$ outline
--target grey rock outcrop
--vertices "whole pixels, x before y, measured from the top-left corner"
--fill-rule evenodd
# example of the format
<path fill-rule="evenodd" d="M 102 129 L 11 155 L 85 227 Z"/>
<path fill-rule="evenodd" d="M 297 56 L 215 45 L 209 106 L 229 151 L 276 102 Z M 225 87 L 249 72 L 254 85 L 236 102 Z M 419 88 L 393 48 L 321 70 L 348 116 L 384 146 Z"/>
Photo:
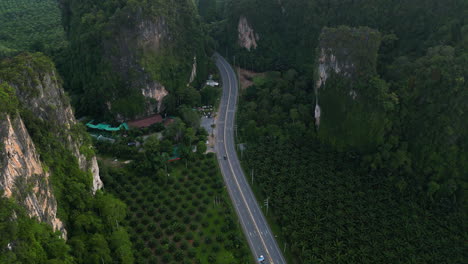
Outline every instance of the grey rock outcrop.
<path fill-rule="evenodd" d="M 66 239 L 66 231 L 62 222 L 57 216 L 57 203 L 50 184 L 50 176 L 48 171 L 44 170 L 33 142 L 20 116 L 14 117 L 6 116 L 0 123 L 0 188 L 4 190 L 5 197 L 13 197 L 23 205 L 31 217 L 35 217 L 39 220 L 50 224 L 54 230 L 58 230 L 62 232 L 62 236 Z"/>
<path fill-rule="evenodd" d="M 246 17 L 245 16 L 241 16 L 239 20 L 238 27 L 238 37 L 239 45 L 244 48 L 246 48 L 249 52 L 252 48 L 254 49 L 258 48 L 257 47 L 257 42 L 260 38 L 258 34 L 257 34 L 249 23 Z"/>
<path fill-rule="evenodd" d="M 99 175 L 99 169 L 97 165 L 97 161 L 95 156 L 87 157 L 80 151 L 80 147 L 84 144 L 84 139 L 82 135 L 73 131 L 77 125 L 69 100 L 62 87 L 58 76 L 54 70 L 47 72 L 38 72 L 25 78 L 26 83 L 20 84 L 10 84 L 17 89 L 17 96 L 21 103 L 37 117 L 44 121 L 55 125 L 57 136 L 63 139 L 65 146 L 71 151 L 78 161 L 80 169 L 87 171 L 91 171 L 93 176 L 93 193 L 102 188 L 103 184 Z M 19 85 L 31 87 L 33 89 L 20 89 Z M 32 95 L 31 90 L 35 92 Z"/>

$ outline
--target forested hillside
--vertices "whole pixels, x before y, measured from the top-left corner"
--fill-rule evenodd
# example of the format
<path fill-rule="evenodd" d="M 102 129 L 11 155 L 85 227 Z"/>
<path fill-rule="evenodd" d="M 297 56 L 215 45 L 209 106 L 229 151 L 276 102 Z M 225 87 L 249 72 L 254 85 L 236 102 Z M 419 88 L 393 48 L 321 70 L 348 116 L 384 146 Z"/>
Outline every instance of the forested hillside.
<path fill-rule="evenodd" d="M 47 260 L 66 263 L 96 263 L 117 261 L 127 263 L 133 263 L 133 254 L 125 227 L 121 223 L 126 215 L 126 205 L 111 195 L 98 190 L 102 185 L 98 186 L 94 184 L 99 175 L 92 166 L 97 166 L 96 159 L 90 145 L 91 141 L 81 124 L 76 123 L 68 98 L 64 93 L 59 76 L 52 61 L 41 53 L 23 53 L 17 56 L 0 61 L 1 126 L 1 185 L 10 201 L 2 197 L 2 216 L 5 220 L 5 225 L 1 229 L 2 235 L 1 256 L 6 263 L 46 263 Z M 46 222 L 61 233 L 52 233 L 50 228 L 38 223 L 37 220 Z M 22 205 L 34 219 L 30 219 L 18 205 Z M 59 237 L 67 238 L 67 245 Z M 16 221 L 14 215 L 19 215 Z"/>
<path fill-rule="evenodd" d="M 63 20 L 70 43 L 68 58 L 69 62 L 63 70 L 65 73 L 66 87 L 70 92 L 78 114 L 86 114 L 99 118 L 120 117 L 129 118 L 165 111 L 174 112 L 177 106 L 182 104 L 191 105 L 199 104 L 198 86 L 207 76 L 208 59 L 205 47 L 205 37 L 203 27 L 198 17 L 196 8 L 192 0 L 176 1 L 86 1 L 62 0 Z M 191 76 L 192 68 L 196 66 L 196 76 Z M 164 99 L 164 106 L 160 105 Z"/>
<path fill-rule="evenodd" d="M 253 85 L 243 91 L 238 121 L 240 128 L 240 142 L 246 143 L 247 149 L 244 153 L 246 169 L 255 171 L 255 184 L 261 198 L 269 197 L 274 216 L 297 263 L 441 263 L 463 263 L 466 235 L 462 223 L 466 221 L 466 192 L 468 169 L 468 127 L 466 122 L 468 107 L 467 65 L 468 55 L 468 7 L 466 1 L 416 1 L 397 3 L 386 1 L 245 1 L 227 1 L 225 19 L 216 21 L 215 29 L 225 29 L 219 44 L 230 47 L 227 52 L 231 61 L 244 68 L 269 72 L 250 79 Z"/>
<path fill-rule="evenodd" d="M 45 52 L 49 55 L 58 56 L 66 47 L 65 33 L 61 24 L 61 13 L 55 0 L 43 0 L 39 1 L 31 0 L 0 0 L 0 56 L 17 53 L 24 50 Z"/>
<path fill-rule="evenodd" d="M 384 36 L 383 56 L 379 59 L 389 62 L 385 59 L 395 58 L 399 56 L 423 56 L 429 47 L 440 45 L 454 45 L 462 40 L 463 36 L 462 29 L 466 22 L 467 2 L 462 0 L 450 0 L 446 1 L 426 0 L 402 1 L 397 2 L 382 0 L 348 1 L 317 0 L 311 1 L 284 1 L 268 0 L 264 1 L 241 0 L 237 1 L 227 1 L 225 22 L 220 26 L 226 34 L 219 35 L 220 44 L 229 46 L 239 56 L 245 57 L 246 65 L 253 56 L 252 62 L 258 70 L 266 69 L 285 70 L 292 66 L 299 67 L 313 63 L 315 53 L 321 29 L 326 26 L 330 27 L 342 25 L 353 26 L 366 26 L 379 30 Z M 241 16 L 245 16 L 255 32 L 259 34 L 258 48 L 248 54 L 238 46 L 238 24 Z"/>

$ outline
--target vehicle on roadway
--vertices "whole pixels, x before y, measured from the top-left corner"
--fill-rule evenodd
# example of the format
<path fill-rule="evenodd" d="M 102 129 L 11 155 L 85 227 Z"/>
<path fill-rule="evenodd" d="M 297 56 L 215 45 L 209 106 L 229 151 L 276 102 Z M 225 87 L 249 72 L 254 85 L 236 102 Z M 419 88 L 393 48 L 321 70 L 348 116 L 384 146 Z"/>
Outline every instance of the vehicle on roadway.
<path fill-rule="evenodd" d="M 227 157 L 226 156 L 222 157 L 225 159 L 223 160 L 227 160 Z"/>
<path fill-rule="evenodd" d="M 257 259 L 260 264 L 266 264 L 265 261 L 265 259 L 263 255 L 261 255 L 257 258 L 259 259 Z"/>

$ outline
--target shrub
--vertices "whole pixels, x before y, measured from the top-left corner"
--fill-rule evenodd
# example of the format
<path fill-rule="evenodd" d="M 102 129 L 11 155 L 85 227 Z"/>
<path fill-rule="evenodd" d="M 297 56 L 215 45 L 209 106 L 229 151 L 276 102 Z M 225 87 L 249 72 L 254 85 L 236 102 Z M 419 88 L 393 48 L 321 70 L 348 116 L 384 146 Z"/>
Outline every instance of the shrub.
<path fill-rule="evenodd" d="M 195 213 L 195 208 L 191 207 L 189 209 L 188 207 L 188 212 L 191 216 L 192 215 Z"/>
<path fill-rule="evenodd" d="M 200 222 L 202 218 L 202 215 L 198 213 L 197 213 L 194 218 L 196 222 Z"/>
<path fill-rule="evenodd" d="M 155 251 L 154 249 L 155 254 L 159 256 L 163 253 L 164 253 L 164 249 L 161 245 L 157 245 L 159 246 L 156 246 Z"/>
<path fill-rule="evenodd" d="M 148 246 L 151 248 L 155 248 L 158 243 L 158 241 L 154 238 L 150 238 L 148 242 Z"/>
<path fill-rule="evenodd" d="M 167 212 L 167 207 L 165 205 L 161 205 L 163 206 L 159 207 L 159 212 L 163 214 L 166 212 Z"/>
<path fill-rule="evenodd" d="M 189 258 L 193 259 L 196 255 L 196 250 L 194 249 L 190 249 L 187 254 Z"/>
<path fill-rule="evenodd" d="M 161 229 L 155 229 L 153 232 L 153 236 L 156 238 L 160 238 L 162 236 L 162 232 Z"/>
<path fill-rule="evenodd" d="M 178 234 L 177 234 L 173 236 L 173 240 L 174 242 L 178 242 L 181 241 L 182 237 Z"/>
<path fill-rule="evenodd" d="M 220 251 L 220 247 L 218 245 L 214 245 L 212 249 L 214 253 L 215 252 L 219 252 Z"/>
<path fill-rule="evenodd" d="M 138 224 L 135 229 L 137 233 L 141 233 L 145 230 L 145 226 L 141 224 Z"/>
<path fill-rule="evenodd" d="M 142 221 L 141 219 L 142 224 L 146 226 L 147 225 L 151 222 L 151 219 L 147 216 L 142 217 Z"/>
<path fill-rule="evenodd" d="M 163 229 L 167 228 L 169 226 L 169 222 L 168 221 L 164 221 L 160 223 L 160 227 Z"/>
<path fill-rule="evenodd" d="M 222 243 L 224 241 L 224 237 L 220 235 L 217 235 L 216 240 L 217 242 Z"/>
<path fill-rule="evenodd" d="M 185 239 L 188 240 L 193 240 L 194 236 L 192 232 L 189 232 L 185 234 Z"/>
<path fill-rule="evenodd" d="M 142 238 L 146 241 L 148 241 L 149 240 L 151 236 L 150 232 L 146 231 L 144 231 L 141 236 L 142 236 Z"/>
<path fill-rule="evenodd" d="M 182 250 L 177 250 L 174 255 L 174 259 L 177 261 L 179 261 L 183 260 L 184 256 L 184 254 Z"/>
<path fill-rule="evenodd" d="M 172 212 L 168 212 L 167 214 L 166 212 L 165 219 L 168 220 L 172 220 L 174 218 L 174 214 L 173 216 Z"/>
<path fill-rule="evenodd" d="M 187 250 L 189 246 L 190 245 L 186 242 L 188 241 L 183 241 L 180 245 L 180 249 L 185 250 Z"/>
<path fill-rule="evenodd" d="M 173 252 L 176 250 L 176 244 L 172 242 L 169 243 L 168 251 L 172 253 Z"/>
<path fill-rule="evenodd" d="M 169 236 L 173 235 L 174 234 L 174 230 L 171 225 L 170 227 L 169 225 L 169 227 L 165 229 L 165 233 Z"/>
<path fill-rule="evenodd" d="M 160 214 L 156 214 L 153 218 L 154 221 L 157 222 L 161 221 L 162 218 Z"/>
<path fill-rule="evenodd" d="M 163 262 L 167 263 L 168 262 L 172 260 L 172 255 L 168 253 L 165 253 L 162 257 Z"/>
<path fill-rule="evenodd" d="M 181 217 L 185 214 L 184 213 L 182 210 L 178 210 L 176 213 L 176 216 L 180 218 Z"/>
<path fill-rule="evenodd" d="M 153 222 L 152 222 L 147 225 L 147 229 L 148 231 L 152 231 L 152 233 L 155 229 L 156 231 L 157 225 L 157 224 Z"/>

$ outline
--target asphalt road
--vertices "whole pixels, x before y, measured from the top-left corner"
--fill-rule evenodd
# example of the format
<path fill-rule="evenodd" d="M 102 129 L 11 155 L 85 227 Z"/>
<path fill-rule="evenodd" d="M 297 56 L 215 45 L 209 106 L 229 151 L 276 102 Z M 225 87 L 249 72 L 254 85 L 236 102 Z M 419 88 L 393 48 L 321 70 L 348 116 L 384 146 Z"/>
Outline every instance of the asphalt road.
<path fill-rule="evenodd" d="M 218 54 L 215 54 L 214 57 L 221 76 L 223 87 L 223 92 L 218 113 L 218 117 L 216 125 L 217 137 L 215 146 L 221 171 L 231 199 L 235 208 L 252 252 L 256 259 L 260 254 L 266 258 L 265 263 L 272 264 L 285 264 L 286 262 L 278 246 L 262 212 L 245 177 L 235 150 L 234 133 L 235 116 L 237 103 L 238 85 L 234 71 L 227 61 Z"/>

